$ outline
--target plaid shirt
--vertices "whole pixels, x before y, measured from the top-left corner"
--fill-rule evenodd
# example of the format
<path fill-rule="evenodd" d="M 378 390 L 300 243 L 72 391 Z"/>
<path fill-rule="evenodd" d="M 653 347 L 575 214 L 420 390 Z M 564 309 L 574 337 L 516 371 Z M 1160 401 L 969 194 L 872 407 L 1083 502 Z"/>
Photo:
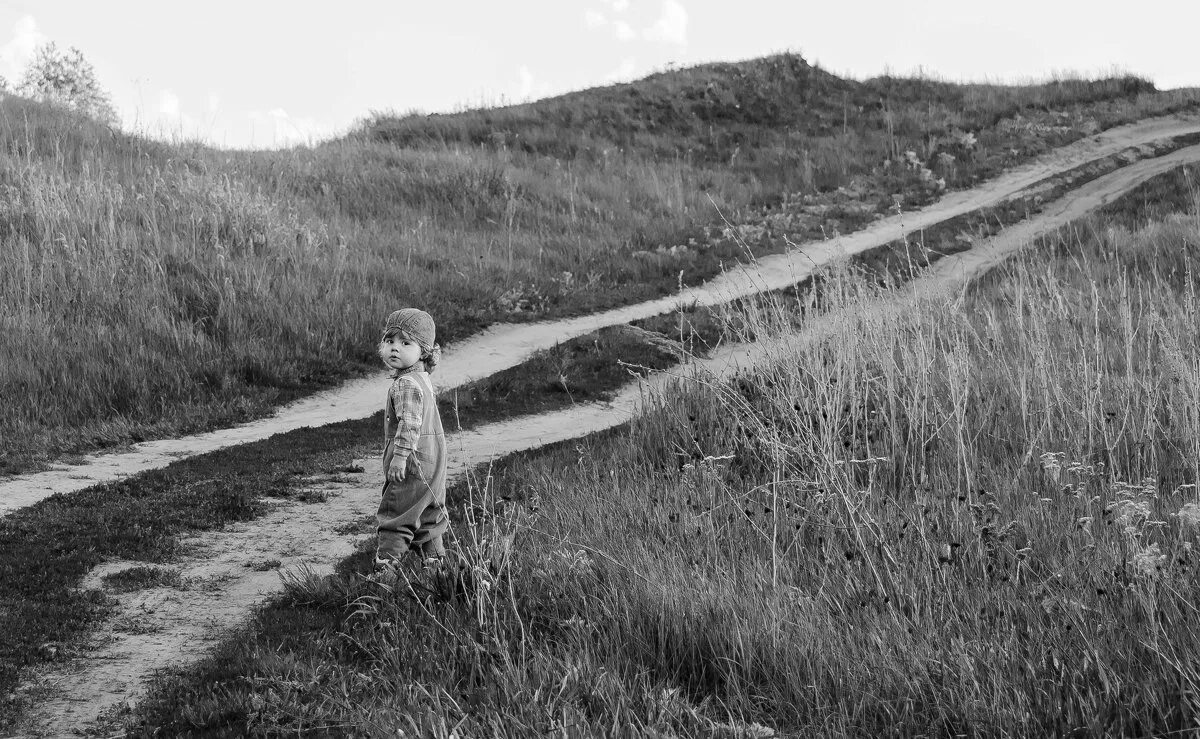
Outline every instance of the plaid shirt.
<path fill-rule="evenodd" d="M 413 452 L 420 438 L 423 416 L 422 393 L 414 381 L 406 381 L 402 377 L 393 384 L 389 397 L 397 419 L 397 427 L 395 431 L 393 453 L 396 457 L 405 457 Z"/>

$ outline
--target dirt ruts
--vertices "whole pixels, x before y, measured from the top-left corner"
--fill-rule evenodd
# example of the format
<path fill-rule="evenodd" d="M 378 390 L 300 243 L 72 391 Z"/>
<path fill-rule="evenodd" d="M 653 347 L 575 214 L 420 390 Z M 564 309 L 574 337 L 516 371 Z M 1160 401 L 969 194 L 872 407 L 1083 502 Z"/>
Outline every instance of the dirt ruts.
<path fill-rule="evenodd" d="M 185 539 L 182 558 L 173 564 L 180 584 L 114 595 L 120 603 L 113 618 L 96 635 L 82 657 L 52 672 L 42 672 L 30 687 L 41 699 L 22 727 L 30 735 L 57 736 L 92 727 L 105 710 L 137 700 L 147 677 L 164 667 L 186 665 L 204 656 L 226 626 L 240 622 L 254 605 L 280 589 L 282 576 L 299 571 L 327 572 L 371 532 L 370 519 L 382 480 L 377 459 L 360 462 L 366 471 L 351 478 L 316 478 L 308 482 L 324 494 L 322 503 L 285 502 L 263 518 Z M 1028 184 L 1054 172 L 1044 169 L 1000 178 L 1010 184 L 985 192 L 964 193 L 933 216 L 935 208 L 904 216 L 906 223 L 881 221 L 862 232 L 766 260 L 670 298 L 586 317 L 544 324 L 497 327 L 456 347 L 445 362 L 450 387 L 468 380 L 465 358 L 455 369 L 454 357 L 470 358 L 470 374 L 477 377 L 517 363 L 533 349 L 605 326 L 671 310 L 679 301 L 708 303 L 792 284 L 819 264 L 893 240 L 909 231 L 1006 197 L 1018 183 Z M 484 426 L 451 437 L 452 477 L 499 456 L 590 433 L 625 421 L 639 407 L 642 396 L 673 374 L 696 378 L 721 379 L 782 349 L 777 343 L 724 347 L 715 356 L 626 387 L 611 403 L 591 404 Z M 952 296 L 966 281 L 979 276 L 1037 236 L 1069 222 L 1157 174 L 1184 163 L 1200 161 L 1200 146 L 1192 146 L 1158 158 L 1143 160 L 1092 181 L 1044 207 L 1039 214 L 959 253 L 945 258 L 910 283 L 900 298 Z M 276 416 L 271 434 L 329 407 L 330 398 L 361 399 L 361 416 L 374 412 L 383 392 L 381 378 L 352 384 Z M 1135 126 L 1109 142 L 1096 140 L 1053 158 L 1061 170 L 1077 165 L 1079 157 L 1099 157 L 1136 143 L 1146 133 Z M 896 300 L 881 300 L 852 316 L 828 315 L 811 322 L 803 333 L 782 343 L 816 340 L 833 322 L 858 319 L 862 311 L 896 310 Z M 1200 120 L 1176 120 L 1172 126 L 1159 122 L 1146 129 L 1168 137 L 1200 129 Z M 107 562 L 89 575 L 83 587 L 101 587 L 102 576 L 141 563 Z"/>
<path fill-rule="evenodd" d="M 1200 132 L 1199 116 L 1170 116 L 1142 121 L 1110 130 L 1056 150 L 970 190 L 952 193 L 924 209 L 878 220 L 862 230 L 827 241 L 809 243 L 786 253 L 765 257 L 750 265 L 741 265 L 700 286 L 659 299 L 589 315 L 555 321 L 515 325 L 497 325 L 449 348 L 438 376 L 439 389 L 450 389 L 520 363 L 533 352 L 591 331 L 669 312 L 683 304 L 711 305 L 794 284 L 836 258 L 862 252 L 953 217 L 1001 202 L 1043 179 L 1104 156 L 1164 138 Z M 131 452 L 91 455 L 82 464 L 60 466 L 46 472 L 17 476 L 0 482 L 0 515 L 34 503 L 57 492 L 68 492 L 165 466 L 178 459 L 257 440 L 297 428 L 367 417 L 377 411 L 387 378 L 382 375 L 356 380 L 281 408 L 275 415 L 246 424 L 187 437 L 136 444 Z"/>
<path fill-rule="evenodd" d="M 82 657 L 56 670 L 43 672 L 24 689 L 41 698 L 21 729 L 31 736 L 66 736 L 91 727 L 106 712 L 132 703 L 143 691 L 146 678 L 167 667 L 192 663 L 205 655 L 228 626 L 242 621 L 254 605 L 281 588 L 281 577 L 296 572 L 331 573 L 336 563 L 353 552 L 358 541 L 374 535 L 373 515 L 382 483 L 379 459 L 356 460 L 363 473 L 309 479 L 309 486 L 321 503 L 283 503 L 260 519 L 183 539 L 180 548 L 187 553 L 170 567 L 178 576 L 174 584 L 112 595 L 119 603 L 113 617 L 95 634 Z M 449 480 L 457 480 L 477 465 L 509 454 L 606 429 L 628 420 L 638 408 L 644 395 L 673 377 L 720 379 L 754 363 L 764 346 L 725 346 L 712 356 L 624 387 L 611 402 L 573 406 L 565 410 L 487 425 L 449 436 Z M 145 563 L 111 560 L 91 571 L 81 587 L 104 589 L 103 577 Z"/>

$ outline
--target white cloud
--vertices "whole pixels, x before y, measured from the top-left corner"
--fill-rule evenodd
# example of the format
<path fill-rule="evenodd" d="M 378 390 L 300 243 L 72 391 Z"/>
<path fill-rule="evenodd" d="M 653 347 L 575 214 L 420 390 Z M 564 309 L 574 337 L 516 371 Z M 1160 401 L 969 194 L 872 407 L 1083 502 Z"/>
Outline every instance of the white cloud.
<path fill-rule="evenodd" d="M 181 106 L 179 97 L 172 90 L 164 90 L 161 94 L 159 100 L 158 112 L 160 116 L 173 117 L 179 117 Z"/>
<path fill-rule="evenodd" d="M 636 71 L 636 64 L 635 59 L 631 57 L 624 58 L 619 67 L 615 70 L 605 75 L 603 80 L 607 83 L 626 82 L 632 80 Z"/>
<path fill-rule="evenodd" d="M 121 111 L 126 129 L 148 137 L 174 142 L 201 140 L 219 146 L 229 137 L 228 120 L 221 117 L 220 104 L 221 99 L 218 91 L 209 91 L 202 101 L 182 98 L 173 88 L 160 89 L 150 105 Z"/>
<path fill-rule="evenodd" d="M 252 110 L 248 115 L 252 135 L 250 144 L 251 148 L 277 148 L 303 144 L 314 144 L 321 139 L 331 136 L 334 132 L 330 127 L 320 124 L 314 118 L 293 116 L 281 108 L 275 108 L 265 112 Z"/>
<path fill-rule="evenodd" d="M 145 135 L 167 140 L 192 139 L 203 137 L 204 132 L 198 119 L 186 112 L 181 98 L 171 89 L 164 89 L 159 93 L 156 105 L 144 121 L 136 121 L 133 125 L 134 129 Z"/>
<path fill-rule="evenodd" d="M 36 20 L 30 15 L 24 15 L 13 25 L 13 37 L 6 43 L 0 46 L 0 74 L 14 84 L 18 83 L 25 68 L 32 59 L 38 46 L 46 42 L 48 38 L 38 30 Z"/>
<path fill-rule="evenodd" d="M 644 32 L 644 38 L 651 41 L 661 42 L 685 46 L 687 39 L 688 14 L 686 9 L 679 0 L 665 0 L 663 4 L 662 13 L 658 20 Z"/>
<path fill-rule="evenodd" d="M 549 84 L 536 79 L 530 69 L 524 65 L 520 65 L 518 72 L 520 79 L 520 86 L 519 93 L 517 97 L 517 101 L 525 101 L 538 99 L 546 97 L 550 94 L 550 88 Z"/>
<path fill-rule="evenodd" d="M 624 43 L 636 39 L 638 35 L 634 28 L 625 20 L 617 19 L 610 20 L 603 12 L 595 9 L 587 9 L 584 14 L 585 25 L 590 28 L 599 28 L 610 27 L 616 38 Z M 615 11 L 620 12 L 628 7 L 628 3 L 621 0 L 616 0 L 610 3 Z"/>

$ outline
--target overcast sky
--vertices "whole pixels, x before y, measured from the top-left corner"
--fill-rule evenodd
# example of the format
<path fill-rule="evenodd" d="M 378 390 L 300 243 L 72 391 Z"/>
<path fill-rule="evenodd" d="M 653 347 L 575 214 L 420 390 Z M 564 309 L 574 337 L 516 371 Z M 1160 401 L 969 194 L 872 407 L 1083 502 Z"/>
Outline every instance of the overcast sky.
<path fill-rule="evenodd" d="M 15 82 L 39 42 L 78 47 L 95 68 L 127 128 L 157 135 L 199 137 L 221 147 L 275 147 L 337 135 L 371 111 L 441 111 L 514 102 L 643 76 L 668 66 L 750 58 L 790 49 L 836 73 L 858 77 L 923 70 L 953 80 L 1027 81 L 1067 70 L 1096 76 L 1116 69 L 1148 75 L 1161 88 L 1200 85 L 1199 2 L 1192 0 L 1091 1 L 1013 0 L 1002 3 L 971 3 L 960 0 L 890 0 L 886 2 L 779 0 L 445 0 L 348 0 L 338 3 L 297 0 L 209 0 L 189 4 L 164 0 L 0 0 L 0 74 Z"/>

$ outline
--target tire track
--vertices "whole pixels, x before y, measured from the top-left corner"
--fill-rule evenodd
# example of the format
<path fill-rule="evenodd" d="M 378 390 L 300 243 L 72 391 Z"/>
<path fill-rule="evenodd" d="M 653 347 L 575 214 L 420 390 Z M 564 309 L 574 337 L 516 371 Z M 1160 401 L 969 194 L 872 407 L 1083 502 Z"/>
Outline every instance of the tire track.
<path fill-rule="evenodd" d="M 574 318 L 538 323 L 497 325 L 447 349 L 444 364 L 437 377 L 439 390 L 451 389 L 521 363 L 530 353 L 595 330 L 669 312 L 682 305 L 712 305 L 794 284 L 837 258 L 857 254 L 940 222 L 1011 198 L 1039 181 L 1087 162 L 1164 138 L 1200 132 L 1200 116 L 1168 116 L 1119 127 L 1055 150 L 971 190 L 952 193 L 924 209 L 882 219 L 859 231 L 827 241 L 809 243 L 787 253 L 767 256 L 752 264 L 737 267 L 699 286 L 659 299 Z M 382 374 L 352 381 L 284 407 L 270 417 L 233 427 L 187 437 L 139 443 L 130 452 L 91 455 L 80 465 L 61 465 L 45 472 L 16 476 L 0 483 L 0 516 L 58 493 L 66 493 L 165 466 L 176 460 L 256 440 L 298 428 L 368 417 L 377 411 L 388 379 Z"/>
<path fill-rule="evenodd" d="M 376 459 L 360 462 L 368 471 L 349 484 L 317 479 L 310 482 L 329 497 L 322 503 L 284 503 L 263 518 L 185 539 L 186 557 L 177 565 L 185 587 L 154 588 L 120 596 L 116 615 L 98 634 L 88 655 L 63 668 L 41 673 L 32 689 L 47 698 L 37 705 L 25 722 L 25 731 L 34 736 L 58 736 L 92 727 L 104 711 L 136 701 L 145 689 L 145 680 L 159 670 L 187 665 L 203 657 L 228 626 L 241 622 L 255 605 L 281 589 L 283 576 L 299 572 L 327 573 L 371 531 L 369 515 L 375 508 L 383 478 Z M 1101 177 L 1046 205 L 1040 214 L 1007 229 L 966 251 L 942 259 L 897 294 L 844 313 L 823 316 L 810 322 L 802 333 L 777 343 L 730 346 L 675 373 L 660 373 L 624 388 L 612 402 L 588 405 L 486 425 L 451 437 L 452 478 L 459 478 L 477 465 L 514 452 L 580 436 L 617 425 L 636 413 L 644 395 L 677 374 L 706 381 L 723 378 L 780 352 L 793 343 L 817 341 L 842 322 L 866 320 L 915 299 L 951 297 L 967 283 L 1036 239 L 1118 196 L 1147 179 L 1180 164 L 1200 161 L 1200 144 L 1151 160 L 1144 160 Z M 109 562 L 89 574 L 84 587 L 98 587 L 102 576 L 139 563 Z M 259 571 L 254 565 L 278 561 L 277 569 Z"/>

